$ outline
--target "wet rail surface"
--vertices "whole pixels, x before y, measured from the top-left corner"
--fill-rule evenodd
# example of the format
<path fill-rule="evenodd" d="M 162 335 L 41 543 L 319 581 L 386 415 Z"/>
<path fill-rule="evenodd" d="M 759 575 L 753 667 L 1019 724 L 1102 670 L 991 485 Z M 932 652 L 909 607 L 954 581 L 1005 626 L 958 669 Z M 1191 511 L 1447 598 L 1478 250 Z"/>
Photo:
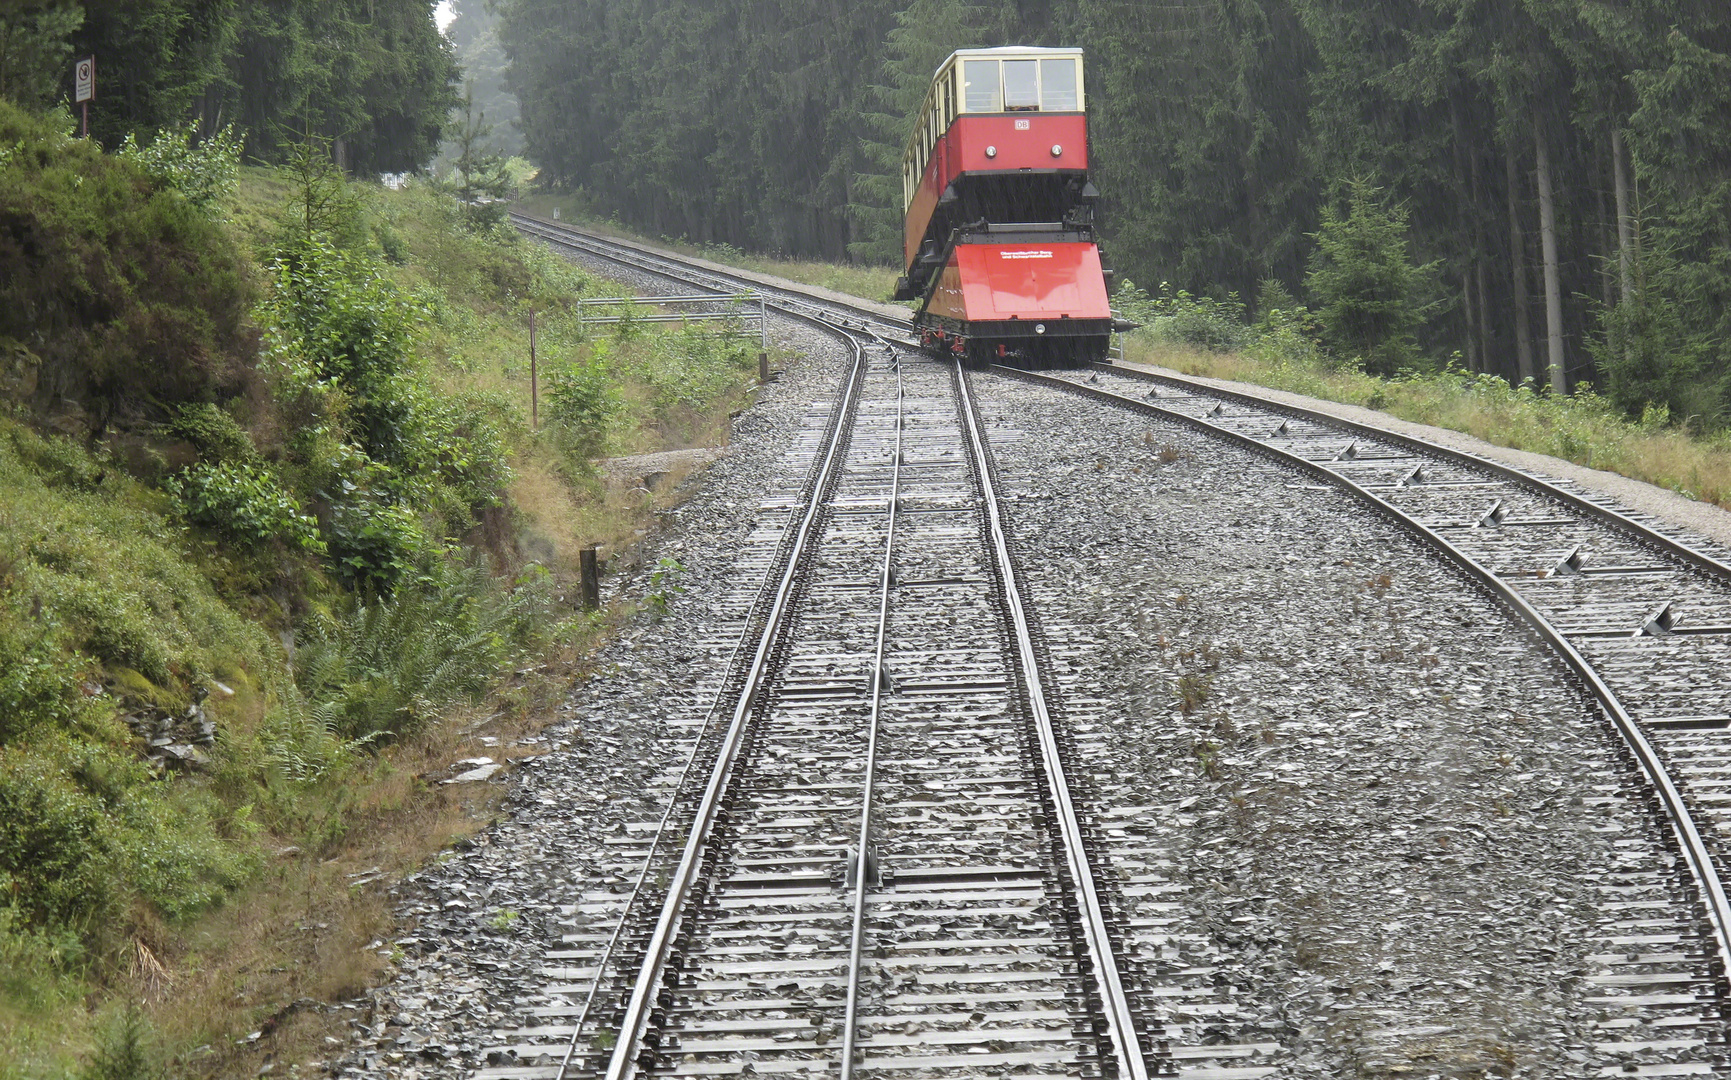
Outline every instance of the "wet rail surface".
<path fill-rule="evenodd" d="M 868 329 L 854 418 L 812 415 L 800 453 L 813 460 L 844 425 L 853 424 L 846 460 L 812 520 L 819 532 L 789 625 L 805 636 L 779 646 L 737 774 L 749 794 L 725 813 L 705 869 L 714 877 L 679 925 L 677 972 L 660 974 L 640 1039 L 616 1048 L 619 1009 L 597 1008 L 644 958 L 629 946 L 604 965 L 608 944 L 644 935 L 647 920 L 614 890 L 599 893 L 545 973 L 574 1003 L 545 1009 L 545 1025 L 509 1033 L 486 1076 L 623 1075 L 634 1070 L 689 1075 L 835 1071 L 851 1030 L 862 1073 L 1115 1075 L 1124 1067 L 1073 895 L 1027 720 L 1025 677 L 1004 628 L 1007 591 L 991 569 L 979 483 L 990 457 L 969 464 L 955 379 L 949 368 L 884 347 L 906 330 L 866 310 L 838 314 L 830 300 L 792 299 L 782 310 L 847 331 Z M 1645 802 L 1671 819 L 1675 844 L 1617 840 L 1627 859 L 1607 888 L 1605 927 L 1592 961 L 1600 1052 L 1637 1060 L 1605 1075 L 1681 1076 L 1720 1072 L 1724 1061 L 1723 899 L 1712 867 L 1724 858 L 1718 819 L 1731 809 L 1719 732 L 1731 723 L 1722 656 L 1731 621 L 1722 567 L 1602 505 L 1586 507 L 1496 468 L 1317 418 L 1278 414 L 1173 381 L 1160 388 L 1105 371 L 1066 379 L 1256 437 L 1395 503 L 1522 593 L 1633 712 L 1639 765 L 1677 787 L 1673 801 L 1607 777 L 1605 806 Z M 1128 961 L 1193 939 L 1163 896 L 1184 886 L 1163 876 L 1161 852 L 1136 836 L 1133 808 L 1114 807 L 1109 837 L 1087 790 L 1088 739 L 1059 734 L 1084 809 L 1078 814 L 1082 856 L 1112 870 L 1100 905 L 1132 1043 L 1147 1073 L 1243 1078 L 1276 1073 L 1280 1047 L 1231 1039 L 1235 1004 L 1213 997 L 1206 975 Z M 769 494 L 759 512 L 766 581 L 785 562 L 787 526 L 772 523 L 814 495 L 809 464 L 806 491 Z M 621 839 L 620 871 L 657 885 L 655 837 L 676 818 Z M 850 1029 L 850 908 L 863 864 L 869 900 Z M 858 846 L 867 749 L 877 732 L 878 778 L 866 857 Z M 723 275 L 677 268 L 680 282 L 721 290 L 739 287 Z M 656 257 L 633 249 L 617 261 L 663 273 Z M 895 377 L 896 421 L 887 424 L 890 377 Z M 1194 1024 L 1164 1022 L 1175 1002 Z"/>

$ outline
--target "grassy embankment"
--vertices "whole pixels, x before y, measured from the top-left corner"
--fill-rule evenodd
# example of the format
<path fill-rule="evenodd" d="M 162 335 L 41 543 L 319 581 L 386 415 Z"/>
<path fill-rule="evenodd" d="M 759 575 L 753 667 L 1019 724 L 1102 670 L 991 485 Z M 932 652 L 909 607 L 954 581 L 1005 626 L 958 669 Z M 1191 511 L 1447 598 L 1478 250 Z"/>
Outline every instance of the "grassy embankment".
<path fill-rule="evenodd" d="M 1380 411 L 1401 419 L 1466 433 L 1495 445 L 1551 456 L 1670 489 L 1691 498 L 1731 509 L 1731 437 L 1726 433 L 1698 434 L 1650 413 L 1642 422 L 1625 419 L 1604 399 L 1588 392 L 1561 398 L 1527 388 L 1513 388 L 1495 376 L 1472 377 L 1461 373 L 1421 374 L 1385 379 L 1315 361 L 1298 361 L 1244 351 L 1218 352 L 1137 332 L 1128 337 L 1125 348 L 1127 360 L 1161 366 L 1189 375 L 1243 382 Z"/>
<path fill-rule="evenodd" d="M 388 975 L 391 918 L 384 888 L 490 820 L 496 786 L 439 784 L 462 757 L 522 758 L 597 639 L 630 609 L 576 617 L 568 601 L 576 551 L 589 542 L 622 547 L 650 520 L 653 503 L 603 489 L 590 457 L 719 442 L 755 371 L 752 344 L 702 329 L 583 338 L 566 308 L 578 294 L 617 290 L 508 235 L 465 227 L 458 207 L 426 188 L 394 193 L 345 185 L 323 191 L 342 212 L 292 244 L 284 236 L 306 179 L 253 170 L 221 205 L 200 209 L 138 168 L 16 113 L 0 113 L 10 155 L 0 162 L 0 193 L 33 244 L 8 251 L 4 289 L 34 291 L 0 323 L 0 1050 L 0 1077 L 251 1076 L 321 1052 L 344 1018 L 323 1008 Z M 528 425 L 526 307 L 542 311 L 543 430 Z M 191 748 L 187 767 L 165 769 L 142 754 L 152 728 Z M 271 276 L 265 264 L 293 250 L 301 277 Z M 13 323 L 39 309 L 71 313 L 38 329 Z"/>
<path fill-rule="evenodd" d="M 1185 374 L 1243 382 L 1382 411 L 1398 418 L 1466 433 L 1496 445 L 1547 455 L 1640 480 L 1731 510 L 1731 432 L 1701 433 L 1699 424 L 1651 414 L 1636 422 L 1619 414 L 1606 400 L 1588 392 L 1565 398 L 1509 386 L 1499 378 L 1473 379 L 1458 373 L 1417 375 L 1385 379 L 1329 362 L 1298 336 L 1295 319 L 1262 326 L 1205 327 L 1199 336 L 1185 331 L 1220 319 L 1219 310 L 1205 304 L 1184 309 L 1123 338 L 1126 360 L 1160 366 Z M 663 238 L 650 242 L 749 269 L 882 302 L 890 295 L 898 272 L 890 268 L 779 260 L 749 255 L 727 247 L 699 247 Z M 578 218 L 582 205 L 569 198 L 544 194 L 527 202 L 535 212 L 549 215 L 556 204 L 567 218 Z M 584 227 L 632 239 L 646 240 L 612 223 L 583 218 Z"/>

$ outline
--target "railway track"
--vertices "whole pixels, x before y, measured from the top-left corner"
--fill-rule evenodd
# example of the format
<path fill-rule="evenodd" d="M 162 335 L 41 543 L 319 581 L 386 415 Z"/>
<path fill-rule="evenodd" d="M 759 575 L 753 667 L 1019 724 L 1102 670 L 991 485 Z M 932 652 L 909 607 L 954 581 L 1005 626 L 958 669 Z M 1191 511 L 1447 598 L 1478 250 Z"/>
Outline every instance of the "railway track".
<path fill-rule="evenodd" d="M 669 815 L 621 848 L 621 865 L 636 866 L 634 890 L 599 894 L 544 972 L 561 1004 L 542 1009 L 539 1025 L 504 1033 L 483 1078 L 818 1073 L 1263 1076 L 1276 1072 L 1283 1048 L 1242 1036 L 1238 1005 L 1218 997 L 1204 968 L 1139 960 L 1192 947 L 1195 936 L 1164 900 L 1183 889 L 1131 808 L 1102 806 L 1083 771 L 1095 749 L 1061 722 L 1066 707 L 1084 716 L 1095 702 L 1066 699 L 1018 584 L 986 440 L 963 372 L 902 351 L 906 329 L 876 312 L 786 290 L 764 289 L 779 312 L 847 336 L 855 361 L 834 410 L 808 419 L 802 488 L 770 496 L 762 585 L 742 620 L 741 642 L 682 778 L 669 778 Z M 1725 752 L 1713 734 L 1731 726 L 1731 697 L 1722 675 L 1731 628 L 1731 569 L 1609 507 L 1487 463 L 1320 417 L 1281 413 L 1174 379 L 1154 387 L 1120 370 L 1030 379 L 1175 418 L 1259 447 L 1348 489 L 1436 545 L 1521 615 L 1592 691 L 1628 748 L 1670 842 L 1652 851 L 1631 836 L 1594 969 L 1602 1052 L 1640 1060 L 1621 1075 L 1698 1075 L 1723 1068 L 1727 907 L 1724 894 Z M 688 286 L 732 292 L 745 280 L 519 217 L 524 232 Z"/>
<path fill-rule="evenodd" d="M 1724 733 L 1731 725 L 1731 567 L 1608 502 L 1493 462 L 1365 425 L 1208 386 L 1193 380 L 1098 364 L 1095 371 L 1045 375 L 999 369 L 1010 378 L 1063 390 L 1145 414 L 1163 416 L 1254 449 L 1343 489 L 1430 545 L 1502 601 L 1575 673 L 1625 747 L 1670 841 L 1666 854 L 1634 858 L 1607 895 L 1607 908 L 1628 918 L 1608 922 L 1592 981 L 1603 988 L 1602 1048 L 1608 1051 L 1685 1050 L 1681 1061 L 1641 1065 L 1640 1075 L 1686 1075 L 1725 1068 L 1727 932 L 1731 922 L 1723 881 L 1730 866 L 1731 784 Z M 1658 915 L 1678 885 L 1689 902 L 1681 914 Z"/>
<path fill-rule="evenodd" d="M 706 727 L 658 837 L 685 839 L 648 850 L 615 935 L 575 934 L 547 974 L 592 986 L 565 1019 L 518 1032 L 484 1076 L 791 1073 L 962 1075 L 985 1069 L 1035 1075 L 1146 1076 L 1169 1070 L 1170 1052 L 1128 995 L 1112 886 L 1091 865 L 1092 830 L 1073 798 L 1039 660 L 1040 645 L 1021 599 L 985 443 L 960 368 L 899 351 L 801 303 L 799 312 L 847 334 L 855 363 L 812 458 L 814 463 L 747 637 L 722 699 L 733 701 L 730 717 Z"/>

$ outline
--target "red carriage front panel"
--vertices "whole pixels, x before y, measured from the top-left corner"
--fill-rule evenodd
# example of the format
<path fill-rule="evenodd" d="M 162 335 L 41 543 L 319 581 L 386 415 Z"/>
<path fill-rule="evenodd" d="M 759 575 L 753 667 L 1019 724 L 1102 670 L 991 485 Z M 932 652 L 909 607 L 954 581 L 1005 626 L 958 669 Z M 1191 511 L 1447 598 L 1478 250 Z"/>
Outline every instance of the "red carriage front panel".
<path fill-rule="evenodd" d="M 904 266 L 912 263 L 922 242 L 943 189 L 963 174 L 1020 172 L 1024 170 L 1085 172 L 1088 167 L 1086 117 L 1082 114 L 1011 114 L 959 115 L 936 144 L 906 215 L 904 243 Z M 995 156 L 987 156 L 987 149 L 995 150 Z"/>
<path fill-rule="evenodd" d="M 1110 319 L 1111 313 L 1098 248 L 1094 243 L 1005 244 L 961 244 L 954 250 L 926 309 L 932 315 L 967 323 L 1022 319 Z"/>

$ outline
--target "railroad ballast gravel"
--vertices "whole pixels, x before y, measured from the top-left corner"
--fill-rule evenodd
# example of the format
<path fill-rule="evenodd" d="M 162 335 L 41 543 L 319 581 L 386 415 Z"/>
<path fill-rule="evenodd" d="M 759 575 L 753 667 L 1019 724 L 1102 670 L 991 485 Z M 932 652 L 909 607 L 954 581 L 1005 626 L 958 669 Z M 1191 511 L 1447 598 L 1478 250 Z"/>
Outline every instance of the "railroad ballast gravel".
<path fill-rule="evenodd" d="M 481 1066 L 498 1030 L 529 1026 L 531 1009 L 544 1003 L 544 957 L 572 927 L 567 911 L 589 893 L 630 891 L 610 847 L 659 819 L 666 805 L 659 784 L 683 764 L 690 729 L 669 727 L 667 722 L 700 720 L 728 650 L 711 640 L 756 588 L 738 570 L 749 524 L 763 494 L 799 466 L 794 444 L 809 413 L 826 413 L 849 357 L 846 348 L 829 335 L 772 318 L 772 330 L 791 347 L 807 354 L 735 421 L 729 452 L 709 468 L 697 493 L 666 519 L 669 526 L 646 539 L 635 572 L 603 578 L 603 599 L 638 599 L 655 590 L 667 599 L 664 617 L 647 610 L 594 658 L 596 676 L 576 687 L 559 720 L 542 733 L 546 755 L 530 759 L 516 775 L 500 821 L 394 890 L 403 933 L 378 948 L 395 961 L 396 977 L 363 1000 L 338 1007 L 349 1016 L 354 1038 L 326 1068 L 329 1075 L 410 1080 L 466 1076 Z M 670 580 L 653 586 L 648 578 L 664 556 L 684 567 Z"/>
<path fill-rule="evenodd" d="M 1597 1053 L 1587 954 L 1611 922 L 1600 885 L 1640 844 L 1657 851 L 1658 832 L 1638 801 L 1611 797 L 1633 774 L 1617 760 L 1609 732 L 1539 646 L 1481 591 L 1399 530 L 1310 478 L 1178 426 L 1001 377 L 975 376 L 1002 479 L 1019 494 L 1010 511 L 1022 567 L 1047 636 L 1073 663 L 1070 711 L 1095 714 L 1074 725 L 1098 795 L 1107 805 L 1156 806 L 1154 839 L 1190 887 L 1182 902 L 1210 939 L 1145 960 L 1156 974 L 1202 965 L 1254 1021 L 1217 1039 L 1279 1041 L 1278 1076 L 1575 1076 L 1635 1059 Z"/>
<path fill-rule="evenodd" d="M 1045 392 L 978 379 L 1022 561 L 1048 641 L 1073 669 L 1065 682 L 1080 746 L 1098 792 L 1161 808 L 1154 827 L 1188 885 L 1182 907 L 1202 934 L 1142 963 L 1207 973 L 1240 1008 L 1220 1040 L 1277 1042 L 1279 1076 L 1573 1076 L 1606 1062 L 1592 1049 L 1581 946 L 1603 928 L 1593 879 L 1620 864 L 1610 838 L 1647 829 L 1614 790 L 1626 778 L 1598 722 L 1542 653 L 1497 607 L 1399 533 L 1310 481 L 1182 431 Z M 479 1066 L 496 1029 L 522 1026 L 538 998 L 544 954 L 559 945 L 561 913 L 588 892 L 625 889 L 607 845 L 661 812 L 655 784 L 682 760 L 684 730 L 665 727 L 672 711 L 692 715 L 726 656 L 712 646 L 753 511 L 811 411 L 838 387 L 844 350 L 827 336 L 776 322 L 778 336 L 818 358 L 794 367 L 736 427 L 736 444 L 641 562 L 671 554 L 685 567 L 665 618 L 627 628 L 545 737 L 550 751 L 516 777 L 505 820 L 398 889 L 406 933 L 380 947 L 397 957 L 398 978 L 350 1009 L 356 1038 L 329 1070 L 341 1076 L 461 1077 Z M 610 596 L 647 593 L 647 573 L 608 582 Z M 656 293 L 667 283 L 609 265 L 596 268 Z"/>

